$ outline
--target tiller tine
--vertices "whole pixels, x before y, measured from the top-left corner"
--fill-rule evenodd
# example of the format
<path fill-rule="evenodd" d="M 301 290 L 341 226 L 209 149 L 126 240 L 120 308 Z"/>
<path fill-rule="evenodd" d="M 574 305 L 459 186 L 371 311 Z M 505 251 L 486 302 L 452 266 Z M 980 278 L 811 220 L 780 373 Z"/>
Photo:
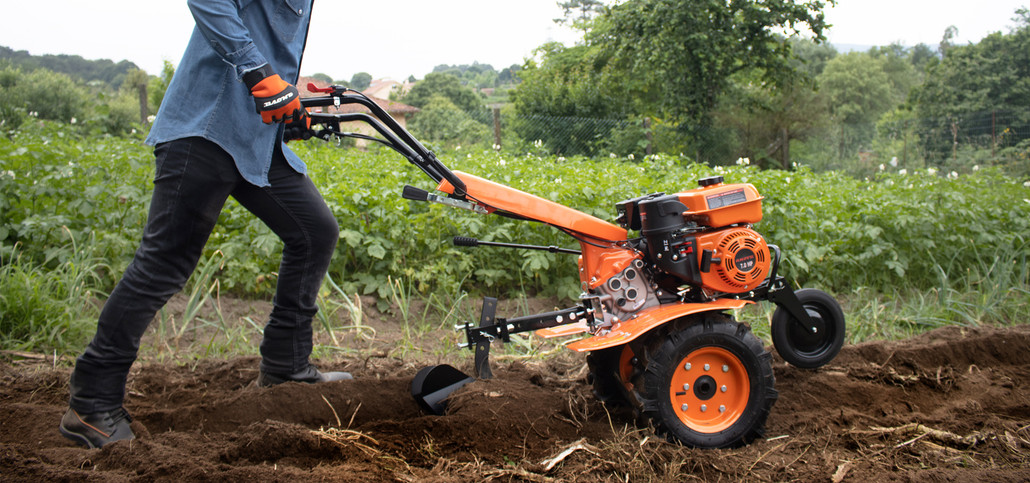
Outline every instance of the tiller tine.
<path fill-rule="evenodd" d="M 411 390 L 412 396 L 423 410 L 434 415 L 443 415 L 446 411 L 446 398 L 452 393 L 475 379 L 463 373 L 450 365 L 444 364 L 422 368 L 413 379 Z"/>

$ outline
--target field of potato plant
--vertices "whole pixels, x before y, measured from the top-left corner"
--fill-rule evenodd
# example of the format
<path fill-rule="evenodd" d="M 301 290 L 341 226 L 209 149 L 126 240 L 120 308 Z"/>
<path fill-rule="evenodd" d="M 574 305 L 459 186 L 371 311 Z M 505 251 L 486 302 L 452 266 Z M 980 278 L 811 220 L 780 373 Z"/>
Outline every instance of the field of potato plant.
<path fill-rule="evenodd" d="M 944 325 L 1024 322 L 1030 305 L 1027 260 L 1030 250 L 1030 182 L 987 170 L 958 173 L 887 168 L 871 179 L 856 179 L 834 172 L 760 170 L 742 163 L 715 167 L 693 164 L 687 158 L 659 155 L 645 159 L 544 157 L 490 150 L 458 150 L 438 154 L 445 164 L 581 210 L 606 220 L 615 220 L 615 202 L 652 192 L 672 192 L 695 187 L 697 178 L 719 174 L 729 182 L 752 182 L 764 197 L 765 218 L 755 228 L 784 251 L 786 275 L 799 285 L 819 287 L 837 294 L 849 312 L 873 321 L 851 331 L 850 338 L 899 337 Z M 84 297 L 102 300 L 130 259 L 145 222 L 153 165 L 152 150 L 138 138 L 81 137 L 67 126 L 40 122 L 0 136 L 0 314 L 0 345 L 26 348 L 25 337 L 41 330 L 20 325 L 69 320 L 48 339 L 27 344 L 58 348 L 77 339 Z M 310 174 L 339 220 L 342 235 L 329 275 L 343 292 L 373 295 L 385 302 L 401 286 L 407 295 L 420 298 L 469 295 L 577 297 L 579 289 L 573 256 L 488 248 L 469 250 L 451 245 L 455 234 L 490 241 L 577 247 L 572 239 L 549 227 L 403 200 L 400 195 L 405 183 L 432 190 L 433 182 L 389 149 L 356 150 L 313 140 L 290 145 L 307 161 Z M 217 280 L 220 293 L 266 297 L 272 293 L 280 246 L 277 238 L 250 214 L 230 200 L 200 264 L 208 281 Z"/>

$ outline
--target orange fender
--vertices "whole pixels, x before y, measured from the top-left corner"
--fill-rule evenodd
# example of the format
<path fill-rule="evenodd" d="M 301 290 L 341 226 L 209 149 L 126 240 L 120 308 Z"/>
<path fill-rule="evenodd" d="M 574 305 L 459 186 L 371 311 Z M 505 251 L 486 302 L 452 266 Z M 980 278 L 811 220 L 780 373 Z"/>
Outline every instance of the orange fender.
<path fill-rule="evenodd" d="M 739 309 L 754 302 L 744 300 L 728 299 L 719 299 L 712 302 L 704 303 L 676 303 L 663 305 L 642 311 L 630 320 L 620 322 L 615 324 L 610 331 L 605 334 L 573 342 L 567 345 L 569 349 L 579 352 L 593 351 L 613 347 L 627 343 L 655 328 L 667 322 L 693 314 L 709 311 L 717 311 Z M 573 324 L 574 327 L 556 332 L 570 332 L 559 335 L 572 335 L 586 330 L 585 324 L 581 324 L 583 329 L 572 333 L 571 328 L 579 329 L 579 324 Z M 558 335 L 549 335 L 553 337 Z"/>

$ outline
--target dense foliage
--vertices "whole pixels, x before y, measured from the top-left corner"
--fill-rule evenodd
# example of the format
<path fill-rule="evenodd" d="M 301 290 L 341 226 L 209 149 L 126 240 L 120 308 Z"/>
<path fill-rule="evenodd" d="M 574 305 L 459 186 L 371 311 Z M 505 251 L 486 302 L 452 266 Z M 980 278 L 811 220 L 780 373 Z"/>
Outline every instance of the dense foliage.
<path fill-rule="evenodd" d="M 124 60 L 116 63 L 108 59 L 92 60 L 87 60 L 77 55 L 44 55 L 38 56 L 32 55 L 25 51 L 16 51 L 4 46 L 0 46 L 0 61 L 25 70 L 43 69 L 64 74 L 80 82 L 97 82 L 118 88 L 129 71 L 139 69 L 134 63 Z"/>
<path fill-rule="evenodd" d="M 930 171 L 886 171 L 863 181 L 832 172 L 760 170 L 752 166 L 709 167 L 662 155 L 638 161 L 604 158 L 514 156 L 490 150 L 440 155 L 451 168 L 476 174 L 576 208 L 606 220 L 613 220 L 615 202 L 649 192 L 690 189 L 698 178 L 718 173 L 731 182 L 752 182 L 764 196 L 765 218 L 756 228 L 784 250 L 786 274 L 798 283 L 845 291 L 866 287 L 884 291 L 907 288 L 930 289 L 949 279 L 971 277 L 969 269 L 991 259 L 1004 266 L 1030 249 L 1030 186 L 986 168 L 959 176 Z M 399 195 L 406 182 L 432 190 L 432 183 L 390 150 L 360 152 L 313 141 L 296 145 L 343 229 L 330 274 L 350 291 L 389 295 L 387 276 L 407 281 L 425 293 L 467 291 L 496 294 L 529 292 L 576 296 L 579 291 L 573 256 L 486 248 L 472 250 L 454 247 L 449 241 L 457 234 L 485 240 L 576 247 L 572 239 L 546 226 L 407 201 Z M 49 264 L 72 257 L 69 240 L 73 238 L 110 268 L 102 273 L 109 288 L 128 262 L 145 222 L 153 155 L 139 140 L 104 137 L 80 138 L 65 127 L 37 121 L 0 139 L 0 253 L 8 261 L 17 243 L 24 256 Z M 281 247 L 275 235 L 239 206 L 230 201 L 209 244 L 207 257 L 219 250 L 227 262 L 219 277 L 221 289 L 244 293 L 271 293 Z"/>
<path fill-rule="evenodd" d="M 1030 16 L 1024 8 L 1016 12 L 1015 25 L 1008 33 L 997 32 L 967 47 L 950 44 L 955 28 L 946 29 L 940 47 L 889 45 L 843 54 L 820 42 L 825 25 L 820 11 L 827 2 L 793 0 L 784 2 L 620 0 L 605 7 L 595 0 L 562 1 L 567 21 L 584 32 L 584 41 L 576 46 L 544 45 L 520 74 L 525 81 L 512 94 L 517 115 L 538 118 L 564 117 L 568 123 L 601 117 L 634 123 L 647 119 L 647 128 L 627 131 L 621 127 L 599 126 L 576 153 L 592 155 L 606 148 L 623 155 L 650 152 L 686 153 L 699 162 L 722 165 L 747 156 L 762 166 L 789 169 L 798 162 L 820 169 L 838 169 L 860 177 L 874 175 L 880 164 L 893 163 L 897 167 L 967 172 L 975 165 L 997 165 L 1015 176 L 1030 172 L 1030 119 L 1026 115 Z M 518 130 L 524 136 L 535 136 L 554 152 L 567 147 L 552 141 L 547 128 L 527 123 Z M 609 141 L 635 137 L 638 142 Z"/>

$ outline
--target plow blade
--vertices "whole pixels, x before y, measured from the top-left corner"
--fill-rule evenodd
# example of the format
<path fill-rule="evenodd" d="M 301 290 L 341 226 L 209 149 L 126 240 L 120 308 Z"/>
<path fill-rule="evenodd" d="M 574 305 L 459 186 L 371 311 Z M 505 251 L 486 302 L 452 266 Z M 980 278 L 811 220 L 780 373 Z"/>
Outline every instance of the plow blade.
<path fill-rule="evenodd" d="M 443 364 L 423 368 L 417 373 L 412 382 L 411 391 L 412 395 L 423 411 L 436 415 L 443 415 L 446 411 L 446 398 L 452 393 L 475 379 L 463 373 L 450 365 Z"/>

